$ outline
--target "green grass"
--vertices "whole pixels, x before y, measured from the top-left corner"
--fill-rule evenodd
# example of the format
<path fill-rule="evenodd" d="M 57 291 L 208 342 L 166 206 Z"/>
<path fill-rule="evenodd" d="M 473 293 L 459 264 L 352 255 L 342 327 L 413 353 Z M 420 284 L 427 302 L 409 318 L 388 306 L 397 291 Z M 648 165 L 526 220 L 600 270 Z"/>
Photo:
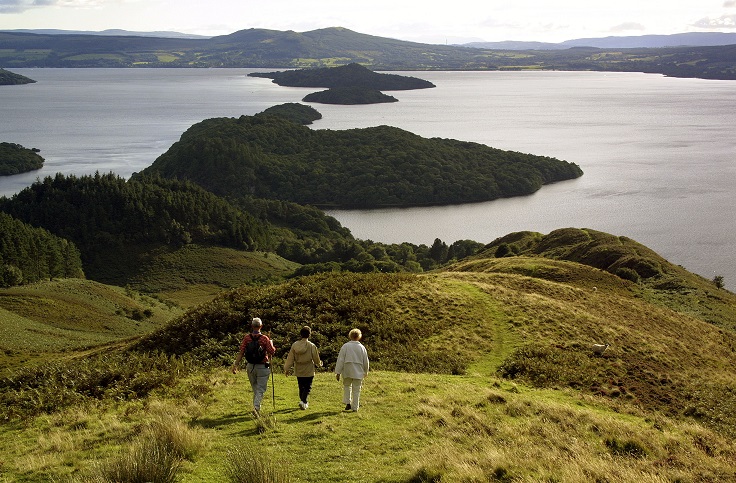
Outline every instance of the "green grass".
<path fill-rule="evenodd" d="M 263 433 L 249 414 L 251 393 L 244 373 L 233 375 L 220 370 L 183 381 L 181 387 L 153 400 L 85 411 L 78 409 L 36 419 L 28 426 L 8 426 L 0 436 L 4 477 L 13 481 L 46 481 L 50 475 L 60 481 L 69 476 L 83 476 L 88 467 L 114 461 L 135 446 L 141 428 L 148 427 L 163 413 L 184 423 L 202 445 L 181 463 L 180 482 L 227 481 L 227 455 L 241 448 L 257 448 L 260 459 L 288 472 L 293 482 L 420 482 L 419 475 L 436 475 L 442 482 L 485 481 L 507 478 L 516 481 L 562 481 L 566 482 L 609 481 L 728 481 L 736 476 L 734 442 L 697 424 L 615 407 L 606 399 L 573 392 L 533 389 L 485 375 L 454 376 L 377 371 L 366 377 L 359 413 L 342 412 L 341 386 L 329 372 L 317 374 L 308 411 L 299 410 L 296 380 L 279 374 L 275 375 L 275 412 L 270 387 L 263 404 L 264 416 L 276 422 Z"/>
<path fill-rule="evenodd" d="M 116 342 L 148 333 L 181 313 L 181 309 L 163 303 L 156 299 L 127 290 L 81 279 L 63 279 L 0 290 L 0 359 L 6 367 L 50 357 L 57 358 L 61 354 Z"/>
<path fill-rule="evenodd" d="M 293 272 L 300 265 L 284 259 L 275 254 L 260 252 L 248 252 L 219 247 L 207 247 L 195 245 L 188 245 L 175 250 L 160 250 L 148 256 L 146 261 L 132 279 L 131 286 L 143 292 L 155 293 L 184 307 L 194 306 L 212 299 L 215 295 L 250 282 L 268 282 L 282 279 Z"/>

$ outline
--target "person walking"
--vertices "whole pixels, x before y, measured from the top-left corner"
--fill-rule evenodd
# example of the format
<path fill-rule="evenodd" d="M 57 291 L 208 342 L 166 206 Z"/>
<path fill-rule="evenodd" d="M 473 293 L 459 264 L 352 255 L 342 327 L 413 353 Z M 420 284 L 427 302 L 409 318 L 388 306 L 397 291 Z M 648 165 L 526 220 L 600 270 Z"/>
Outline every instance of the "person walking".
<path fill-rule="evenodd" d="M 232 373 L 237 373 L 242 359 L 245 356 L 247 363 L 246 369 L 253 393 L 253 415 L 257 418 L 260 414 L 261 401 L 267 389 L 267 385 L 270 374 L 270 363 L 271 357 L 275 352 L 275 348 L 271 339 L 260 331 L 263 325 L 261 319 L 256 317 L 252 319 L 251 328 L 251 332 L 244 337 L 240 346 L 240 350 L 232 367 Z"/>
<path fill-rule="evenodd" d="M 336 378 L 339 382 L 342 374 L 343 386 L 343 404 L 345 404 L 345 410 L 358 411 L 360 404 L 360 396 L 363 380 L 369 371 L 369 361 L 366 348 L 359 342 L 363 335 L 359 329 L 355 328 L 349 332 L 350 341 L 343 344 L 339 352 L 337 362 L 335 368 Z"/>
<path fill-rule="evenodd" d="M 315 372 L 315 367 L 322 367 L 323 363 L 320 359 L 318 350 L 315 344 L 308 340 L 311 334 L 311 328 L 305 325 L 300 332 L 301 339 L 293 343 L 287 357 L 284 368 L 284 372 L 287 378 L 292 370 L 297 379 L 299 391 L 299 407 L 305 411 L 308 407 L 308 396 L 310 394 Z"/>

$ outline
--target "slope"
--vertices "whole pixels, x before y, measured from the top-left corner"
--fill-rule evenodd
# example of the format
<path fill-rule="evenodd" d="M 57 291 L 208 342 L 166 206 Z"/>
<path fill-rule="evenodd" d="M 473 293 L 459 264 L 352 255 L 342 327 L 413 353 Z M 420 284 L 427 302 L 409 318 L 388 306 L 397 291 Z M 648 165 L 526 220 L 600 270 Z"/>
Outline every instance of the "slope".
<path fill-rule="evenodd" d="M 34 361 L 57 357 L 65 353 L 71 355 L 78 351 L 142 335 L 165 323 L 182 311 L 152 298 L 119 288 L 81 279 L 61 279 L 5 289 L 0 289 L 0 358 L 6 368 Z"/>

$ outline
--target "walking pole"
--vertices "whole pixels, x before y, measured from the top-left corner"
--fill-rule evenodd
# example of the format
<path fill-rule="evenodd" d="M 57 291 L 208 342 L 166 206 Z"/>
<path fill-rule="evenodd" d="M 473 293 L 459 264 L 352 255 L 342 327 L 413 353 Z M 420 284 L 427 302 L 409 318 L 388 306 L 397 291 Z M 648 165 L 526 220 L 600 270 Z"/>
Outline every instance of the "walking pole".
<path fill-rule="evenodd" d="M 273 406 L 274 414 L 276 410 L 275 397 L 275 387 L 274 376 L 274 372 L 273 363 L 271 366 L 272 391 L 272 396 Z"/>
<path fill-rule="evenodd" d="M 272 399 L 274 414 L 276 410 L 275 397 L 275 388 L 274 375 L 274 371 L 273 360 L 272 359 L 271 368 L 272 390 Z M 272 342 L 273 341 L 270 329 L 268 335 Z"/>

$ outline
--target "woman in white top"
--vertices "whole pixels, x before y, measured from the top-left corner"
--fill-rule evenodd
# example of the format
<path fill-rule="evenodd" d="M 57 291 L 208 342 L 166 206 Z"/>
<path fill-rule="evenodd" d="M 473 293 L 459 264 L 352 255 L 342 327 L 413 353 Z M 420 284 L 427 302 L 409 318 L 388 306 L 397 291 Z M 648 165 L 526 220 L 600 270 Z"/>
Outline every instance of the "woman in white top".
<path fill-rule="evenodd" d="M 335 368 L 336 377 L 339 382 L 342 374 L 343 384 L 343 404 L 346 404 L 345 410 L 358 411 L 360 404 L 360 394 L 364 377 L 369 373 L 369 362 L 367 351 L 363 345 L 359 342 L 362 337 L 362 333 L 359 329 L 355 328 L 350 331 L 349 335 L 350 341 L 344 344 L 340 350 Z"/>

